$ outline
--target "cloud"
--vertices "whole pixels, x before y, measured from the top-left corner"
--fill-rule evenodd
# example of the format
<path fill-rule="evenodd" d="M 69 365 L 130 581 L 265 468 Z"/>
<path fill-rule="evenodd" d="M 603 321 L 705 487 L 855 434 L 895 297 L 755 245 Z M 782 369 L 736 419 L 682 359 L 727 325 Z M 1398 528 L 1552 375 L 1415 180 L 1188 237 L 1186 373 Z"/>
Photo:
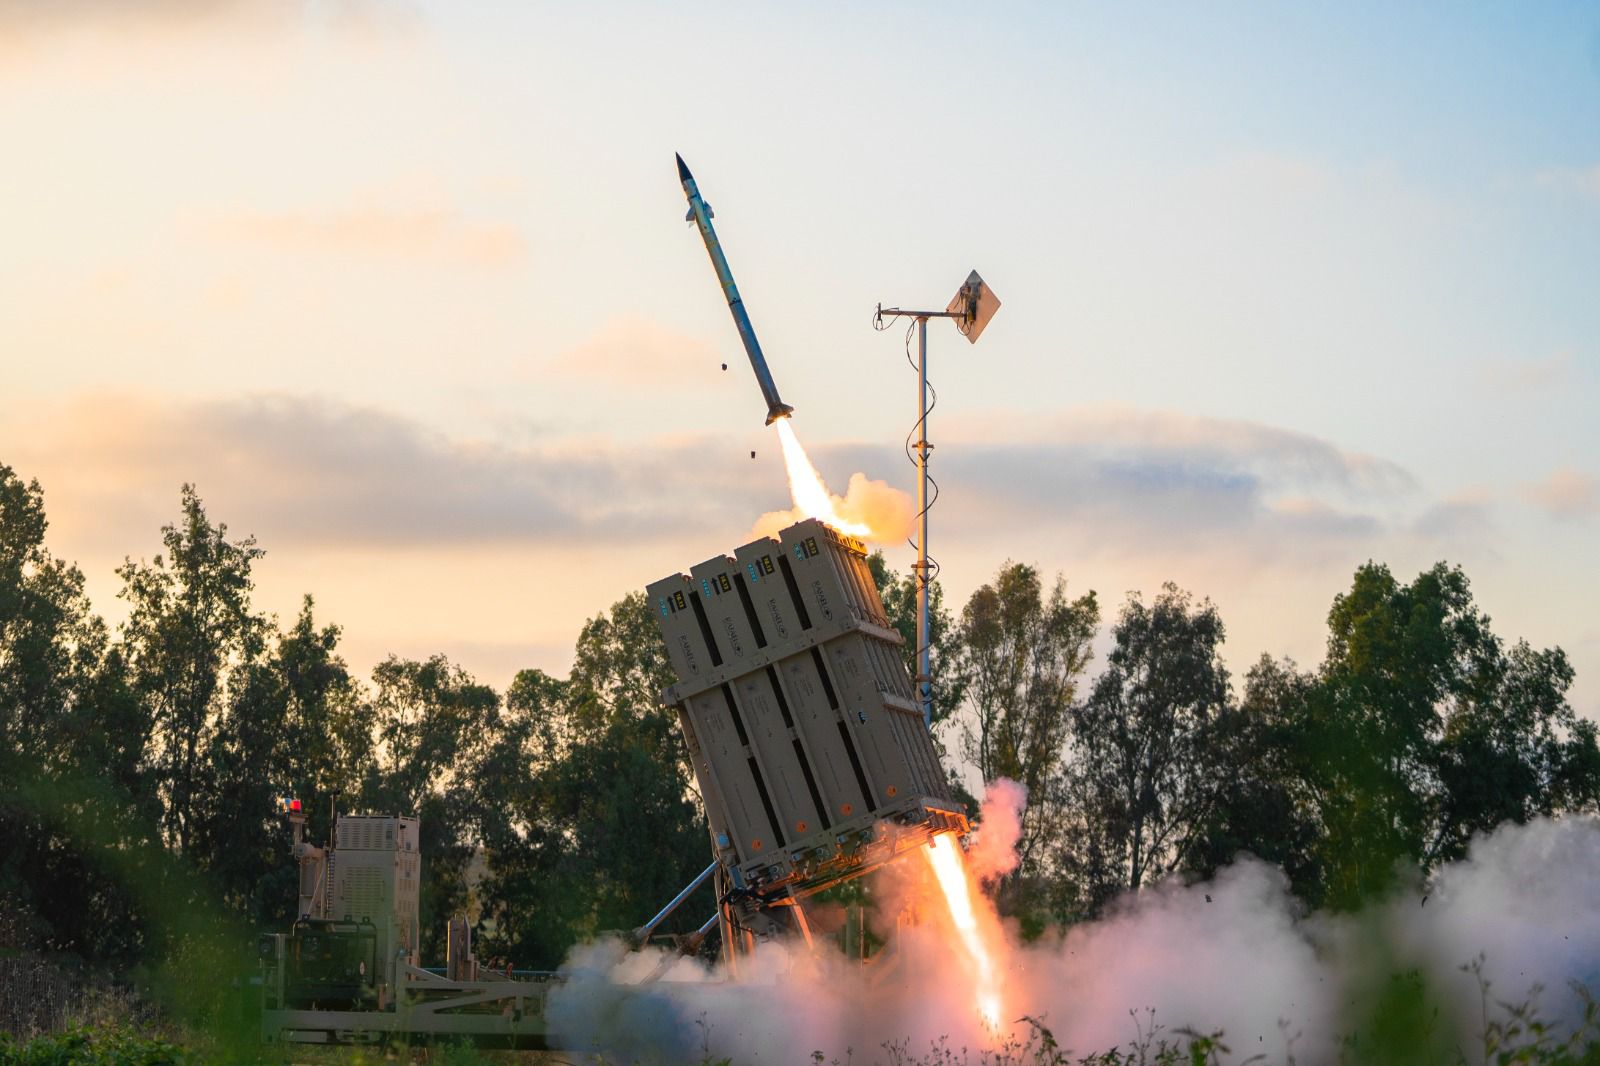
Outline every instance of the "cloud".
<path fill-rule="evenodd" d="M 661 323 L 636 315 L 626 315 L 609 320 L 582 343 L 550 360 L 544 370 L 567 378 L 658 387 L 691 388 L 714 373 L 721 373 L 721 361 L 714 348 L 702 339 L 680 333 Z M 740 369 L 730 366 L 728 373 Z"/>
<path fill-rule="evenodd" d="M 1368 541 L 1396 522 L 1385 514 L 1416 488 L 1410 473 L 1387 460 L 1347 451 L 1315 437 L 1260 424 L 1130 408 L 1090 408 L 1047 416 L 999 412 L 943 421 L 931 468 L 947 499 L 935 507 L 942 527 L 975 538 L 1008 526 L 1074 537 L 1074 552 L 1089 546 L 1116 553 L 1191 552 L 1205 542 L 1225 552 L 1305 552 Z M 896 449 L 849 445 L 814 449 L 819 465 L 827 469 L 908 470 Z"/>
<path fill-rule="evenodd" d="M 0 26 L 9 31 L 57 31 L 88 27 L 114 29 L 132 26 L 181 27 L 246 18 L 271 18 L 275 20 L 294 21 L 301 5 L 272 0 L 148 0 L 136 5 L 110 0 L 0 0 Z"/>
<path fill-rule="evenodd" d="M 1370 537 L 1381 531 L 1381 523 L 1371 515 L 1342 511 L 1320 500 L 1308 497 L 1289 497 L 1268 505 L 1275 524 L 1290 532 L 1302 527 L 1310 533 L 1352 540 Z"/>
<path fill-rule="evenodd" d="M 707 462 L 705 442 L 691 438 L 661 439 L 636 449 L 602 441 L 558 441 L 520 447 L 448 438 L 398 414 L 285 395 L 171 404 L 104 395 L 9 421 L 8 460 L 25 474 L 72 481 L 74 498 L 91 502 L 92 514 L 62 514 L 52 506 L 51 518 L 114 538 L 115 547 L 126 547 L 129 529 L 149 530 L 168 520 L 179 484 L 192 481 L 215 514 L 238 530 L 314 544 L 423 545 L 623 539 L 661 533 L 665 514 L 674 534 L 743 528 L 781 492 L 747 464 Z"/>
<path fill-rule="evenodd" d="M 731 548 L 759 516 L 789 503 L 782 472 L 773 462 L 721 461 L 716 443 L 694 435 L 648 437 L 633 444 L 609 438 L 536 438 L 527 443 L 451 438 L 400 414 L 302 397 L 273 396 L 163 403 L 129 396 L 98 396 L 8 417 L 2 447 L 20 471 L 71 485 L 74 512 L 50 513 L 79 538 L 101 537 L 117 551 L 169 519 L 177 487 L 188 480 L 234 529 L 297 543 L 352 546 L 615 542 L 641 537 L 703 537 Z M 990 419 L 950 420 L 933 469 L 948 496 L 935 512 L 949 537 L 986 540 L 1007 529 L 1063 540 L 1063 550 L 1166 555 L 1199 552 L 1212 556 L 1316 553 L 1365 545 L 1401 523 L 1386 514 L 1394 486 L 1411 483 L 1408 474 L 1382 460 L 1347 454 L 1325 441 L 1264 427 L 1128 410 L 1110 421 L 1100 412 L 1062 421 L 1049 441 L 1019 416 L 1017 439 L 985 443 L 975 439 Z M 902 510 L 913 473 L 895 447 L 837 442 L 811 447 L 817 465 L 863 507 L 893 496 Z"/>
<path fill-rule="evenodd" d="M 1580 196 L 1600 205 L 1600 162 L 1589 166 L 1552 168 L 1542 171 L 1534 177 L 1537 184 L 1543 188 Z"/>
<path fill-rule="evenodd" d="M 953 423 L 948 435 L 958 441 L 1002 441 L 1010 445 L 1069 449 L 1081 454 L 1158 467 L 1182 466 L 1256 478 L 1268 490 L 1321 486 L 1364 496 L 1398 494 L 1416 487 L 1413 477 L 1395 462 L 1347 450 L 1319 438 L 1291 430 L 1238 419 L 1219 419 L 1170 411 L 1104 405 L 1045 415 L 1000 412 Z"/>
<path fill-rule="evenodd" d="M 1593 513 L 1600 504 L 1600 480 L 1573 467 L 1563 467 L 1553 471 L 1543 479 L 1523 486 L 1521 492 L 1524 498 L 1556 519 L 1571 520 Z"/>
<path fill-rule="evenodd" d="M 200 224 L 203 231 L 217 241 L 241 243 L 294 254 L 306 252 L 364 256 L 390 260 L 437 261 L 483 268 L 498 268 L 517 265 L 526 259 L 528 248 L 523 232 L 513 224 L 472 219 L 447 203 L 424 202 L 405 205 L 360 205 L 320 211 L 252 212 L 210 217 Z"/>
<path fill-rule="evenodd" d="M 136 30 L 166 33 L 183 33 L 244 27 L 281 29 L 314 25 L 347 27 L 409 24 L 418 16 L 414 5 L 396 0 L 311 0 L 297 3 L 290 0 L 141 0 L 136 4 L 118 0 L 0 0 L 0 40 L 18 34 L 90 32 L 119 33 Z"/>
<path fill-rule="evenodd" d="M 1410 524 L 1411 532 L 1425 538 L 1437 540 L 1457 540 L 1480 532 L 1489 526 L 1492 499 L 1486 489 L 1469 489 L 1436 502 L 1425 508 Z"/>
<path fill-rule="evenodd" d="M 1489 362 L 1480 368 L 1480 377 L 1483 384 L 1497 393 L 1508 392 L 1532 392 L 1572 383 L 1576 375 L 1577 364 L 1571 351 L 1562 351 L 1543 359 Z"/>
<path fill-rule="evenodd" d="M 423 19 L 417 6 L 407 0 L 143 0 L 0 0 L 0 80 L 31 71 L 56 69 L 78 83 L 115 81 L 132 74 L 159 79 L 188 76 L 198 67 L 250 79 L 278 69 L 271 57 L 316 37 L 359 46 L 414 42 Z"/>

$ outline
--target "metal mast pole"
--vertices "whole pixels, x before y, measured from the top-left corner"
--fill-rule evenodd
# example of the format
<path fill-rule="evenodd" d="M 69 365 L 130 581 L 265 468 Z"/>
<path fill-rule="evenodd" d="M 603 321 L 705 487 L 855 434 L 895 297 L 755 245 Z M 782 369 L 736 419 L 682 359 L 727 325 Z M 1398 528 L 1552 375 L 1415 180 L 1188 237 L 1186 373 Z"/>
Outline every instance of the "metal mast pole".
<path fill-rule="evenodd" d="M 917 560 L 914 567 L 916 590 L 916 689 L 926 728 L 931 730 L 933 703 L 931 659 L 931 616 L 930 607 L 931 565 L 928 554 L 929 488 L 928 460 L 932 445 L 928 442 L 929 390 L 927 372 L 927 325 L 930 318 L 953 319 L 960 333 L 974 344 L 1000 303 L 974 270 L 944 311 L 907 310 L 896 307 L 886 309 L 879 304 L 873 319 L 874 329 L 885 330 L 885 319 L 914 318 L 918 337 L 917 375 L 918 379 L 918 419 L 916 424 L 915 461 L 918 472 L 917 500 L 918 510 Z"/>
<path fill-rule="evenodd" d="M 918 551 L 916 567 L 918 667 L 918 696 L 926 728 L 931 729 L 932 701 L 931 676 L 931 630 L 930 625 L 928 539 L 929 486 L 928 461 L 930 447 L 927 430 L 928 406 L 927 364 L 927 316 L 919 316 L 917 320 L 918 342 L 919 439 L 916 444 L 918 459 Z"/>

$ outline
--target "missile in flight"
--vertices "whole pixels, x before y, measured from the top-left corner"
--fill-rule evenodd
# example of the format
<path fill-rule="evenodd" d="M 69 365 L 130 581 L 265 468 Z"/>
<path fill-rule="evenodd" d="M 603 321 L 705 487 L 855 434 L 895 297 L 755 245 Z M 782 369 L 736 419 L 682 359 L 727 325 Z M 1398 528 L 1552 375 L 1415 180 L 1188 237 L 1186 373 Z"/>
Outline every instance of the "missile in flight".
<path fill-rule="evenodd" d="M 698 192 L 695 180 L 679 154 L 676 158 L 680 181 L 690 206 L 685 220 L 695 222 L 703 240 L 768 408 L 766 424 L 791 416 L 794 409 L 781 400 L 711 221 L 714 213 Z"/>

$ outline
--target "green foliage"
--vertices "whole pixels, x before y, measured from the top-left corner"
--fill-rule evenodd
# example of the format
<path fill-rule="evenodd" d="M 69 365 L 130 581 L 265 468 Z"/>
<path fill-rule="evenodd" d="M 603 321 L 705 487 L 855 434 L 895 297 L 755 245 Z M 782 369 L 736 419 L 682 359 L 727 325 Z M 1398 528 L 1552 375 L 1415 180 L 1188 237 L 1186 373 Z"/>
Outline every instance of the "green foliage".
<path fill-rule="evenodd" d="M 121 638 L 133 686 L 153 713 L 152 734 L 146 754 L 152 769 L 150 784 L 163 795 L 163 827 L 178 849 L 186 854 L 219 779 L 206 759 L 209 746 L 217 742 L 225 701 L 242 673 L 261 651 L 267 624 L 250 610 L 251 567 L 264 554 L 252 538 L 230 543 L 225 525 L 211 525 L 193 486 L 183 486 L 181 524 L 162 528 L 165 557 L 158 554 L 150 563 L 128 561 L 116 571 L 125 583 L 120 596 L 131 605 Z"/>
<path fill-rule="evenodd" d="M 150 1066 L 186 1066 L 207 1061 L 203 1056 L 161 1039 L 119 1029 L 94 1029 L 72 1028 L 60 1033 L 39 1037 L 25 1044 L 18 1044 L 0 1032 L 0 1066 Z"/>
<path fill-rule="evenodd" d="M 274 800 L 290 794 L 305 802 L 310 840 L 329 839 L 329 808 L 419 814 L 424 831 L 423 954 L 440 957 L 445 918 L 464 911 L 479 917 L 480 943 L 530 965 L 555 966 L 578 937 L 639 924 L 705 864 L 705 833 L 676 716 L 658 700 L 672 676 L 643 596 L 631 596 L 583 627 L 569 681 L 524 671 L 505 700 L 442 657 L 416 661 L 392 657 L 375 668 L 370 689 L 351 676 L 339 653 L 339 627 L 318 623 L 310 596 L 286 631 L 251 606 L 251 568 L 262 553 L 251 538 L 235 541 L 209 519 L 195 489 L 183 487 L 180 520 L 162 531 L 163 554 L 119 568 L 130 617 L 115 642 L 90 611 L 79 573 L 45 552 L 43 492 L 0 467 L 0 854 L 0 885 L 10 909 L 0 946 L 67 951 L 123 969 L 142 966 L 158 995 L 166 967 L 199 963 L 195 951 L 244 960 L 250 927 L 279 928 L 292 918 L 296 876 Z M 670 928 L 700 924 L 687 910 Z"/>
<path fill-rule="evenodd" d="M 62 746 L 72 723 L 65 720 L 77 691 L 86 685 L 104 648 L 105 630 L 90 614 L 80 571 L 51 557 L 42 542 L 47 525 L 40 486 L 36 481 L 24 485 L 9 467 L 0 464 L 0 738 L 9 750 L 39 751 L 59 766 L 70 763 L 76 752 Z"/>
<path fill-rule="evenodd" d="M 936 578 L 929 586 L 929 638 L 931 671 L 934 678 L 932 720 L 935 725 L 948 719 L 960 709 L 966 698 L 966 688 L 963 677 L 950 668 L 957 656 L 958 634 L 944 600 L 943 588 Z M 890 570 L 882 551 L 869 555 L 868 564 L 890 623 L 902 638 L 901 653 L 908 675 L 914 679 L 918 674 L 917 609 L 917 591 L 914 573 L 897 574 Z"/>
<path fill-rule="evenodd" d="M 1441 794 L 1430 848 L 1432 856 L 1445 861 L 1463 856 L 1472 834 L 1487 832 L 1505 822 L 1523 823 L 1533 816 L 1553 813 L 1560 802 L 1576 805 L 1594 801 L 1596 793 L 1579 785 L 1566 796 L 1560 784 L 1577 778 L 1567 769 L 1575 751 L 1566 740 L 1578 723 L 1565 695 L 1575 675 L 1560 648 L 1537 651 L 1521 640 L 1507 654 L 1496 641 L 1489 642 L 1478 674 L 1447 711 L 1434 758 Z"/>
<path fill-rule="evenodd" d="M 338 653 L 339 627 L 317 625 L 312 597 L 307 595 L 291 629 L 277 634 L 270 655 L 253 667 L 249 684 L 234 713 L 251 712 L 263 742 L 255 746 L 244 742 L 244 724 L 229 733 L 240 737 L 228 752 L 242 792 L 249 792 L 235 816 L 244 824 L 235 830 L 235 839 L 252 841 L 255 866 L 240 883 L 249 882 L 248 916 L 259 925 L 280 929 L 293 919 L 299 871 L 284 859 L 285 835 L 274 801 L 283 795 L 300 798 L 307 814 L 307 839 L 324 842 L 331 834 L 330 814 L 334 803 L 343 796 L 347 808 L 367 804 L 366 789 L 375 786 L 378 772 L 372 740 L 377 728 L 373 705 Z"/>
<path fill-rule="evenodd" d="M 484 836 L 491 872 L 485 893 L 493 902 L 480 933 L 486 951 L 539 967 L 555 967 L 572 944 L 603 931 L 638 927 L 707 864 L 709 848 L 691 768 L 674 713 L 661 703 L 660 693 L 674 681 L 645 596 L 634 593 L 584 625 L 570 678 L 563 682 L 535 670 L 519 673 L 507 696 L 508 728 L 491 760 L 506 787 L 503 802 L 485 806 Z M 693 931 L 715 907 L 709 886 L 702 889 L 661 928 L 664 933 Z"/>
<path fill-rule="evenodd" d="M 80 571 L 48 554 L 43 490 L 0 465 L 0 940 L 0 952 L 57 953 L 131 979 L 175 1021 L 207 1034 L 207 1062 L 254 1041 L 236 1008 L 253 932 L 289 921 L 296 875 L 272 800 L 289 793 L 305 801 L 311 840 L 327 840 L 329 808 L 421 814 L 424 831 L 424 956 L 440 959 L 445 917 L 465 911 L 475 922 L 480 956 L 553 968 L 578 939 L 638 925 L 706 864 L 706 830 L 677 716 L 658 696 L 674 680 L 644 596 L 631 594 L 583 626 L 568 679 L 523 670 L 503 697 L 442 657 L 385 660 L 365 684 L 340 658 L 340 629 L 316 618 L 310 596 L 286 629 L 251 605 L 254 540 L 231 540 L 188 485 L 155 558 L 119 567 L 129 618 L 115 635 L 92 613 Z M 1132 599 L 1114 625 L 1106 672 L 1090 687 L 1083 681 L 1100 615 L 1094 593 L 1069 600 L 1060 578 L 1047 590 L 1034 568 L 1008 562 L 952 619 L 933 588 L 936 717 L 961 722 L 964 752 L 986 778 L 1009 776 L 1028 788 L 1020 873 L 998 886 L 1002 906 L 1036 933 L 1046 918 L 1089 915 L 1117 889 L 1134 890 L 1165 874 L 1206 875 L 1246 850 L 1283 865 L 1303 900 L 1352 907 L 1415 872 L 1462 855 L 1473 834 L 1545 813 L 1600 810 L 1600 741 L 1566 701 L 1574 675 L 1565 654 L 1496 638 L 1460 570 L 1440 564 L 1404 585 L 1379 564 L 1362 566 L 1328 613 L 1328 656 L 1316 671 L 1264 658 L 1248 672 L 1236 704 L 1218 655 L 1224 629 L 1214 608 L 1168 585 L 1152 604 Z M 1412 1039 L 1434 1023 L 1427 989 L 1383 976 L 1349 1021 L 1353 1062 L 1448 1051 Z M 1595 1039 L 1552 1035 L 1531 1009 L 1485 1024 L 1484 1062 L 1596 1062 Z M 1 1061 L 180 1061 L 174 1048 L 102 1029 L 5 1049 Z M 1104 1063 L 1210 1061 L 1225 1053 L 1219 1034 L 1152 1035 L 1141 1045 L 1076 1061 Z M 872 562 L 891 619 L 914 657 L 914 582 Z M 1008 1062 L 1069 1061 L 1042 1025 Z M 709 886 L 663 927 L 684 934 L 712 911 Z"/>
<path fill-rule="evenodd" d="M 1593 811 L 1600 802 L 1600 752 L 1593 723 L 1578 719 L 1566 699 L 1573 671 L 1560 648 L 1537 651 L 1521 641 L 1507 650 L 1473 602 L 1466 576 L 1441 563 L 1404 585 L 1385 566 L 1369 563 L 1356 570 L 1350 591 L 1337 596 L 1329 615 L 1328 657 L 1315 673 L 1264 657 L 1248 673 L 1241 705 L 1219 717 L 1213 743 L 1216 773 L 1230 784 L 1206 817 L 1186 865 L 1192 874 L 1207 876 L 1245 850 L 1284 867 L 1297 894 L 1312 905 L 1353 909 L 1403 878 L 1464 856 L 1472 837 L 1502 824 L 1565 811 Z"/>
<path fill-rule="evenodd" d="M 1067 599 L 1064 579 L 1058 578 L 1046 594 L 1034 567 L 1007 562 L 992 581 L 976 590 L 962 611 L 952 669 L 968 696 L 969 707 L 962 719 L 964 754 L 987 782 L 1004 776 L 1022 785 L 1029 793 L 1018 848 L 1020 868 L 1002 887 L 1003 909 L 1016 913 L 1026 907 L 1015 895 L 1043 873 L 1045 851 L 1061 837 L 1064 795 L 1057 782 L 1070 729 L 1072 701 L 1091 654 L 1090 645 L 1099 621 L 1099 605 L 1092 591 L 1075 600 Z"/>
<path fill-rule="evenodd" d="M 1441 565 L 1423 574 L 1410 586 L 1401 586 L 1384 566 L 1368 564 L 1357 570 L 1351 590 L 1337 597 L 1330 612 L 1328 654 L 1306 710 L 1308 749 L 1302 762 L 1312 783 L 1316 814 L 1338 850 L 1324 853 L 1325 895 L 1333 904 L 1351 906 L 1390 884 L 1401 861 L 1426 855 L 1428 802 L 1433 766 L 1431 743 L 1442 731 L 1446 698 L 1479 679 L 1490 638 L 1484 620 L 1472 605 L 1464 576 Z"/>
<path fill-rule="evenodd" d="M 361 810 L 394 814 L 414 814 L 420 818 L 420 848 L 423 862 L 419 945 L 425 958 L 443 958 L 447 919 L 465 910 L 468 899 L 467 872 L 478 844 L 470 823 L 478 782 L 473 770 L 489 753 L 500 728 L 500 696 L 440 655 L 422 662 L 389 657 L 373 671 L 372 722 L 381 755 L 366 767 L 368 775 L 353 799 Z"/>
<path fill-rule="evenodd" d="M 1575 981 L 1569 987 L 1582 1004 L 1580 1020 L 1566 1032 L 1548 1022 L 1538 1012 L 1537 999 L 1544 990 L 1536 986 L 1530 998 L 1519 1003 L 1497 1003 L 1502 1016 L 1490 1017 L 1492 985 L 1484 976 L 1485 956 L 1481 956 L 1461 968 L 1473 974 L 1479 987 L 1482 1017 L 1480 1039 L 1481 1061 L 1502 1066 L 1524 1063 L 1547 1063 L 1553 1066 L 1600 1066 L 1600 1003 L 1585 985 Z"/>
<path fill-rule="evenodd" d="M 100 840 L 137 847 L 151 843 L 148 824 L 159 809 L 144 789 L 149 714 L 128 688 L 122 657 L 109 646 L 105 626 L 91 614 L 79 570 L 52 558 L 42 543 L 47 526 L 39 483 L 23 483 L 10 468 L 0 464 L 0 896 L 8 916 L 0 926 L 0 948 L 50 950 L 130 962 L 144 949 L 144 924 L 136 895 L 118 874 L 129 862 L 69 844 L 74 826 L 90 827 Z"/>
<path fill-rule="evenodd" d="M 1579 719 L 1572 724 L 1562 747 L 1556 774 L 1552 783 L 1550 800 L 1553 809 L 1576 812 L 1600 813 L 1600 725 L 1591 720 Z"/>
<path fill-rule="evenodd" d="M 592 731 L 619 722 L 638 729 L 641 736 L 658 738 L 662 753 L 687 766 L 686 755 L 676 727 L 676 715 L 660 699 L 661 692 L 676 681 L 648 601 L 642 592 L 634 592 L 612 606 L 610 610 L 587 621 L 578 638 L 569 682 L 572 719 L 576 727 Z"/>
<path fill-rule="evenodd" d="M 1224 784 L 1201 819 L 1184 863 L 1189 874 L 1208 878 L 1245 851 L 1283 868 L 1295 885 L 1315 883 L 1316 826 L 1309 816 L 1308 792 L 1300 760 L 1306 750 L 1304 712 L 1315 678 L 1299 671 L 1293 662 L 1264 656 L 1246 673 L 1243 699 L 1221 711 L 1211 736 L 1211 772 Z"/>
<path fill-rule="evenodd" d="M 1076 891 L 1075 908 L 1093 914 L 1119 891 L 1132 890 L 1183 867 L 1204 830 L 1206 819 L 1229 785 L 1220 772 L 1219 721 L 1229 713 L 1229 682 L 1219 654 L 1225 628 L 1210 601 L 1194 606 L 1191 596 L 1168 583 L 1151 605 L 1132 594 L 1114 626 L 1107 668 L 1071 715 L 1072 750 L 1063 782 L 1068 823 L 1054 850 Z"/>
<path fill-rule="evenodd" d="M 1572 1029 L 1555 1026 L 1540 1015 L 1536 996 L 1515 1004 L 1499 1004 L 1501 1016 L 1477 1027 L 1474 1045 L 1466 1048 L 1444 1038 L 1440 1021 L 1427 1005 L 1426 994 L 1414 974 L 1400 974 L 1385 984 L 1377 1011 L 1363 1029 L 1340 1041 L 1338 1066 L 1380 1066 L 1386 1062 L 1437 1066 L 1595 1066 L 1600 1063 L 1600 1022 L 1593 997 L 1578 987 L 1588 1011 Z M 940 1039 L 919 1052 L 904 1040 L 885 1040 L 875 1055 L 859 1057 L 848 1049 L 841 1059 L 816 1049 L 807 1057 L 814 1066 L 1072 1066 L 1208 1066 L 1230 1061 L 1262 1066 L 1295 1064 L 1294 1040 L 1284 1022 L 1282 1046 L 1235 1059 L 1224 1031 L 1167 1030 L 1148 1012 L 1130 1012 L 1132 1035 L 1126 1042 L 1102 1051 L 1080 1054 L 1062 1046 L 1043 1018 L 1022 1017 L 1022 1032 L 988 1049 L 957 1048 Z M 190 1063 L 284 1061 L 264 1049 L 231 1052 L 203 1035 L 155 1035 L 124 1025 L 72 1027 L 22 1042 L 0 1032 L 0 1066 L 186 1066 Z M 294 1051 L 295 1062 L 352 1064 L 419 1061 L 465 1065 L 546 1061 L 543 1055 L 478 1050 L 465 1043 L 442 1043 L 421 1050 L 395 1046 L 385 1049 L 300 1047 Z M 699 1066 L 731 1066 L 741 1060 L 712 1052 L 716 1034 L 703 1022 Z M 613 1061 L 600 1054 L 584 1059 L 595 1066 L 608 1066 Z M 1491 990 L 1485 982 L 1480 986 L 1487 1001 Z"/>
<path fill-rule="evenodd" d="M 1390 885 L 1401 871 L 1460 858 L 1473 834 L 1543 813 L 1586 808 L 1595 803 L 1594 730 L 1580 725 L 1565 698 L 1573 673 L 1560 649 L 1537 652 L 1520 642 L 1508 653 L 1472 600 L 1465 574 L 1441 563 L 1402 586 L 1384 566 L 1369 563 L 1357 570 L 1351 590 L 1337 597 L 1330 612 L 1328 658 L 1310 683 L 1297 687 L 1304 699 L 1285 710 L 1293 724 L 1282 733 L 1303 815 L 1317 832 L 1295 888 L 1313 903 L 1352 908 Z"/>

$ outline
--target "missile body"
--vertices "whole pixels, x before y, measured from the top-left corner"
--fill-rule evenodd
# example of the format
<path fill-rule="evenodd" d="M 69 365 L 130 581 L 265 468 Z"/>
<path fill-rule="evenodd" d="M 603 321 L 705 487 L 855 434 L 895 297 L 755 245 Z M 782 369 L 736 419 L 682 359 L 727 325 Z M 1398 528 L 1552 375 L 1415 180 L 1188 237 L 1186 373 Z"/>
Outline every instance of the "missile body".
<path fill-rule="evenodd" d="M 695 222 L 703 240 L 768 408 L 766 424 L 791 416 L 793 408 L 782 402 L 712 224 L 712 211 L 700 195 L 693 177 L 681 157 L 677 156 L 678 174 L 690 206 L 686 219 Z"/>

